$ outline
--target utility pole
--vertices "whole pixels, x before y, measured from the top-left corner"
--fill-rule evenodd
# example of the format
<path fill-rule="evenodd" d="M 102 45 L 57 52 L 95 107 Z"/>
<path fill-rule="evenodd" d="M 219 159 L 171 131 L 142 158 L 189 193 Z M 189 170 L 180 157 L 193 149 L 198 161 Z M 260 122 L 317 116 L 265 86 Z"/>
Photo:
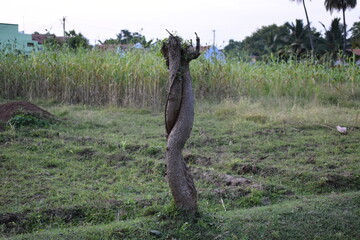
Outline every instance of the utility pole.
<path fill-rule="evenodd" d="M 23 18 L 23 31 L 25 34 L 25 24 L 24 15 Z"/>
<path fill-rule="evenodd" d="M 66 35 L 65 26 L 66 17 L 64 15 L 63 20 L 63 33 L 64 41 L 66 39 Z"/>
<path fill-rule="evenodd" d="M 215 30 L 213 30 L 213 47 L 215 47 Z"/>

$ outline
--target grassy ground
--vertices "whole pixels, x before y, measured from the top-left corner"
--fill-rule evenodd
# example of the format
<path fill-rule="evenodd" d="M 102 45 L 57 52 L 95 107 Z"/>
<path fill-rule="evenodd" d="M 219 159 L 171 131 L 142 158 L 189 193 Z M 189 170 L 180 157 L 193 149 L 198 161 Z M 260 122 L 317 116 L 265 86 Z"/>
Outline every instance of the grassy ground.
<path fill-rule="evenodd" d="M 193 131 L 184 151 L 185 159 L 191 167 L 199 195 L 200 216 L 194 219 L 188 219 L 178 216 L 172 205 L 171 197 L 166 180 L 164 156 L 165 142 L 163 112 L 156 110 L 143 110 L 43 104 L 39 104 L 63 121 L 45 128 L 34 127 L 10 128 L 0 134 L 0 210 L 1 236 L 5 239 L 356 239 L 360 238 L 360 149 L 359 145 L 360 131 L 359 111 L 355 108 L 309 104 L 296 105 L 285 100 L 272 101 L 243 99 L 238 102 L 226 101 L 218 105 L 198 104 Z M 348 134 L 342 134 L 336 131 L 336 125 L 348 126 Z"/>

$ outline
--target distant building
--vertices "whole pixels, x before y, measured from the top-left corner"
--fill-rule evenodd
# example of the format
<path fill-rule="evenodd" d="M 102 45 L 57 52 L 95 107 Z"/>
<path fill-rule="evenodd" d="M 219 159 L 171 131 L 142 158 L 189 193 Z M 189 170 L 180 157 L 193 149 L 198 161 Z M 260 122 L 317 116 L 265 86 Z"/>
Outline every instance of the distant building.
<path fill-rule="evenodd" d="M 359 67 L 360 65 L 360 49 L 356 48 L 358 49 L 347 49 L 347 51 L 352 52 L 355 57 L 356 63 Z"/>
<path fill-rule="evenodd" d="M 64 37 L 58 37 L 53 34 L 42 34 L 34 33 L 36 34 L 32 34 L 32 40 L 37 41 L 39 45 L 40 44 L 42 44 L 43 45 L 46 40 L 49 40 L 54 39 L 61 43 L 65 42 L 65 41 Z"/>
<path fill-rule="evenodd" d="M 6 53 L 23 53 L 28 54 L 32 52 L 33 51 L 37 51 L 41 49 L 43 49 L 42 48 L 41 44 L 40 46 L 37 41 L 32 40 L 32 35 L 30 34 L 25 34 L 18 31 L 18 24 L 12 24 L 0 23 L 0 51 L 2 51 Z"/>
<path fill-rule="evenodd" d="M 130 51 L 132 49 L 144 49 L 141 43 L 138 43 L 134 44 L 106 44 L 96 45 L 95 48 L 101 50 L 106 51 L 110 51 L 115 52 L 121 56 L 121 57 L 125 56 L 126 52 Z"/>
<path fill-rule="evenodd" d="M 351 52 L 356 56 L 360 57 L 360 49 L 347 49 L 347 51 Z"/>
<path fill-rule="evenodd" d="M 205 59 L 209 60 L 210 62 L 217 61 L 224 63 L 226 62 L 224 53 L 221 51 L 215 46 L 210 46 L 203 54 Z"/>

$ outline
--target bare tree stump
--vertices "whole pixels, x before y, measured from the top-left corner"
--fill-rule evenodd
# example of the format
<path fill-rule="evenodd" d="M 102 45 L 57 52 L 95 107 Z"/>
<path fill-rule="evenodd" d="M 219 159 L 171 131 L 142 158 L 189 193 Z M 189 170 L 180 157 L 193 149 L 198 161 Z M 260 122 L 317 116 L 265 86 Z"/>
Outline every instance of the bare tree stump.
<path fill-rule="evenodd" d="M 167 147 L 166 154 L 168 182 L 173 196 L 176 207 L 181 211 L 194 215 L 197 211 L 197 192 L 191 175 L 189 169 L 184 160 L 182 155 L 182 151 L 186 142 L 190 135 L 193 126 L 194 116 L 194 97 L 192 87 L 189 64 L 191 60 L 196 59 L 200 54 L 200 40 L 196 34 L 196 46 L 195 50 L 190 44 L 183 43 L 179 37 L 171 35 L 168 40 L 164 42 L 161 51 L 166 61 L 169 71 L 169 89 L 165 112 L 165 123 L 167 135 Z"/>

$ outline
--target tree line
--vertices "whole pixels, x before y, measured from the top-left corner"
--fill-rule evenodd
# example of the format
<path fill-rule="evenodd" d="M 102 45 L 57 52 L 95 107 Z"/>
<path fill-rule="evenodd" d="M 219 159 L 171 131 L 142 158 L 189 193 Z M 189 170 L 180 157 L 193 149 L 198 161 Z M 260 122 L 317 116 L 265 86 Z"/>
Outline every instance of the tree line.
<path fill-rule="evenodd" d="M 294 58 L 298 59 L 306 57 L 313 57 L 319 59 L 323 58 L 328 59 L 335 59 L 339 58 L 339 54 L 343 56 L 346 54 L 346 49 L 353 48 L 360 48 L 360 22 L 355 22 L 351 28 L 347 28 L 346 21 L 346 11 L 355 7 L 357 4 L 357 0 L 324 0 L 324 7 L 331 12 L 335 10 L 342 11 L 342 19 L 338 18 L 333 19 L 330 26 L 326 26 L 322 23 L 324 30 L 324 35 L 315 28 L 311 26 L 311 22 L 306 5 L 306 0 L 289 0 L 294 2 L 301 3 L 303 6 L 306 18 L 306 24 L 300 19 L 296 19 L 295 22 L 287 22 L 280 26 L 273 24 L 268 26 L 264 26 L 257 30 L 251 35 L 247 37 L 242 41 L 230 40 L 224 51 L 227 56 L 232 58 L 255 57 L 263 57 L 274 56 L 283 59 Z M 83 48 L 91 48 L 88 40 L 80 33 L 76 33 L 74 29 L 66 33 L 65 41 L 61 42 L 55 38 L 50 38 L 44 43 L 48 46 L 54 48 L 60 47 L 65 44 L 72 49 Z M 139 43 L 144 47 L 148 47 L 153 44 L 153 40 L 147 41 L 145 36 L 137 32 L 131 32 L 124 28 L 115 38 L 108 39 L 103 42 L 99 41 L 100 45 L 107 44 L 134 44 Z"/>
<path fill-rule="evenodd" d="M 287 22 L 279 27 L 275 24 L 263 27 L 254 32 L 251 36 L 246 37 L 243 41 L 238 41 L 230 40 L 228 45 L 223 49 L 228 57 L 239 57 L 250 56 L 261 57 L 273 55 L 282 58 L 294 57 L 298 59 L 300 58 L 312 56 L 319 58 L 323 57 L 336 58 L 341 51 L 344 44 L 344 35 L 343 31 L 344 27 L 339 18 L 335 18 L 327 29 L 324 25 L 325 32 L 324 36 L 314 28 L 311 29 L 311 39 L 309 36 L 306 25 L 304 25 L 303 20 L 298 19 L 292 23 Z M 345 48 L 360 48 L 360 22 L 356 22 L 352 28 L 352 36 L 346 40 L 348 40 Z"/>
<path fill-rule="evenodd" d="M 325 33 L 321 34 L 318 30 L 311 26 L 311 22 L 308 13 L 305 0 L 289 0 L 304 4 L 303 5 L 307 23 L 305 25 L 303 20 L 297 19 L 293 23 L 288 22 L 280 26 L 274 25 L 264 26 L 256 31 L 250 36 L 246 37 L 243 41 L 238 41 L 230 40 L 228 45 L 224 49 L 226 54 L 231 57 L 236 57 L 251 56 L 260 57 L 274 55 L 280 58 L 287 58 L 291 57 L 300 58 L 311 56 L 317 58 L 327 57 L 333 59 L 338 58 L 339 53 L 346 54 L 346 49 L 351 48 L 360 48 L 360 22 L 355 22 L 350 30 L 352 36 L 348 37 L 348 29 L 346 23 L 345 11 L 356 7 L 357 0 L 324 0 L 324 7 L 331 12 L 335 10 L 342 11 L 343 13 L 342 21 L 338 18 L 333 19 L 329 28 L 323 24 Z"/>
<path fill-rule="evenodd" d="M 75 49 L 82 48 L 89 49 L 92 47 L 89 43 L 89 40 L 85 36 L 80 33 L 76 33 L 75 29 L 70 31 L 65 32 L 65 39 L 63 40 L 56 38 L 54 34 L 48 33 L 45 35 L 50 35 L 54 37 L 45 39 L 44 45 L 51 49 L 61 48 L 65 46 L 71 49 Z M 126 29 L 122 29 L 120 33 L 116 35 L 116 38 L 111 38 L 104 41 L 99 41 L 100 44 L 103 45 L 123 44 L 124 45 L 140 43 L 144 47 L 149 47 L 152 43 L 153 40 L 147 41 L 145 36 L 137 32 L 132 32 Z M 38 34 L 40 33 L 35 32 Z"/>

